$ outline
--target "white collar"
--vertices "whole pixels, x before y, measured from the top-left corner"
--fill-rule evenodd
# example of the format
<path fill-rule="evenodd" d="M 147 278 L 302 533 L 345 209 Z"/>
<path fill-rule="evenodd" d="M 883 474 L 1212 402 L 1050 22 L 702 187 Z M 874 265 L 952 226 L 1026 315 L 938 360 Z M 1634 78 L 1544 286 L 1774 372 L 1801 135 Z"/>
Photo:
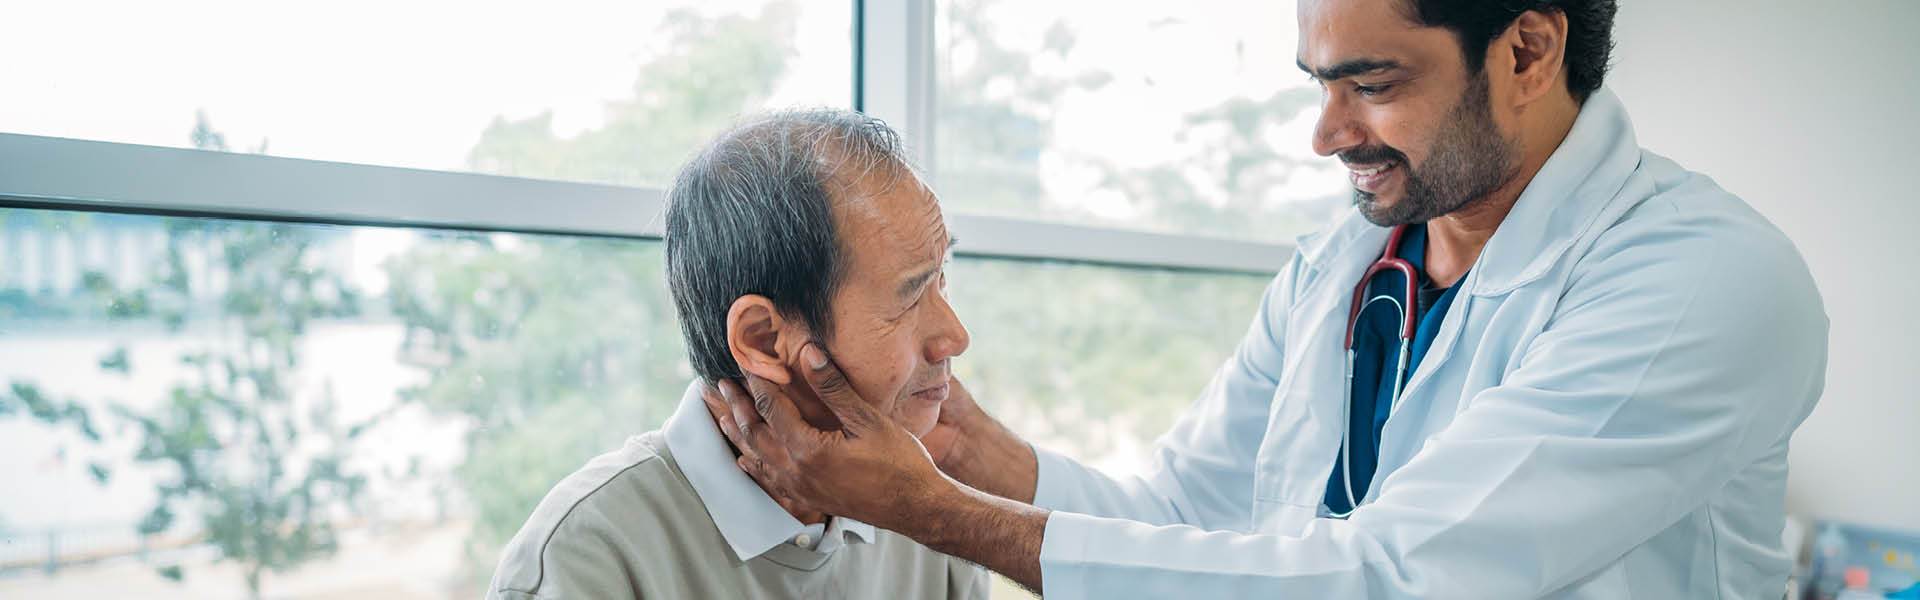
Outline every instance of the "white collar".
<path fill-rule="evenodd" d="M 1642 155 L 1623 104 L 1610 90 L 1601 87 L 1587 98 L 1568 134 L 1528 184 L 1474 265 L 1471 292 L 1477 295 L 1500 294 L 1540 277 L 1606 214 L 1622 212 L 1646 194 L 1620 199 L 1623 187 L 1639 167 Z M 1368 223 L 1355 209 L 1329 228 L 1298 238 L 1296 248 L 1307 264 L 1317 267 L 1328 264 L 1363 265 L 1377 256 L 1387 237 L 1387 230 Z"/>
<path fill-rule="evenodd" d="M 697 380 L 688 386 L 679 405 L 664 427 L 664 435 L 671 454 L 737 558 L 743 561 L 756 557 L 789 540 L 805 530 L 805 526 L 784 509 L 737 466 L 733 452 L 720 433 L 702 399 L 703 383 Z M 828 536 L 851 534 L 857 542 L 872 542 L 876 537 L 872 525 L 842 517 L 833 517 L 827 531 Z M 838 544 L 823 542 L 819 547 L 822 552 L 831 552 Z"/>

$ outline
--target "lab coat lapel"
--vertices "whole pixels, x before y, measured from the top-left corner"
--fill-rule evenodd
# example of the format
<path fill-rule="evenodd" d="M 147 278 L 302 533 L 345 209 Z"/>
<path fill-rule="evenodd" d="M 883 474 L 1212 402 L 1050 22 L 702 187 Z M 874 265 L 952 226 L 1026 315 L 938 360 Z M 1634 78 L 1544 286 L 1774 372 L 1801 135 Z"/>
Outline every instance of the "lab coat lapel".
<path fill-rule="evenodd" d="M 1288 360 L 1269 421 L 1267 447 L 1275 450 L 1263 459 L 1284 465 L 1284 469 L 1261 468 L 1262 477 L 1278 476 L 1269 482 L 1260 482 L 1258 493 L 1297 506 L 1317 506 L 1324 491 L 1326 478 L 1338 456 L 1346 388 L 1344 338 L 1352 291 L 1363 273 L 1383 249 L 1390 230 L 1371 225 L 1355 212 L 1338 226 L 1320 236 L 1302 240 L 1299 251 L 1307 266 L 1307 284 L 1289 317 L 1288 331 L 1301 333 L 1287 336 Z"/>
<path fill-rule="evenodd" d="M 1623 107 L 1611 92 L 1602 88 L 1589 98 L 1573 128 L 1521 195 L 1460 286 L 1462 293 L 1456 295 L 1428 352 L 1404 389 L 1401 405 L 1390 415 L 1382 433 L 1379 467 L 1369 488 L 1369 500 L 1381 487 L 1381 482 L 1398 467 L 1408 462 L 1429 434 L 1445 427 L 1467 399 L 1460 396 L 1459 377 L 1442 377 L 1476 310 L 1498 305 L 1506 294 L 1537 280 L 1604 217 L 1639 162 L 1640 154 Z"/>

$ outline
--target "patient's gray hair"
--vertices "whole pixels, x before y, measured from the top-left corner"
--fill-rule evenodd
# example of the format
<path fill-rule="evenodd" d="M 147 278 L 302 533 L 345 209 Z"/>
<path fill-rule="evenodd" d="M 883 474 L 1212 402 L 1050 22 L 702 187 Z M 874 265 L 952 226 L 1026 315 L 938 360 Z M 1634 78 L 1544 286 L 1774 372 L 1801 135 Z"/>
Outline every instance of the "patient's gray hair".
<path fill-rule="evenodd" d="M 897 134 L 879 119 L 848 110 L 808 109 L 776 112 L 749 118 L 718 136 L 681 169 L 667 195 L 665 234 L 667 278 L 694 371 L 709 383 L 742 377 L 727 345 L 726 316 L 735 299 L 750 294 L 766 296 L 789 317 L 798 317 L 820 338 L 830 331 L 829 302 L 840 279 L 843 258 L 830 204 L 852 192 L 917 179 Z"/>

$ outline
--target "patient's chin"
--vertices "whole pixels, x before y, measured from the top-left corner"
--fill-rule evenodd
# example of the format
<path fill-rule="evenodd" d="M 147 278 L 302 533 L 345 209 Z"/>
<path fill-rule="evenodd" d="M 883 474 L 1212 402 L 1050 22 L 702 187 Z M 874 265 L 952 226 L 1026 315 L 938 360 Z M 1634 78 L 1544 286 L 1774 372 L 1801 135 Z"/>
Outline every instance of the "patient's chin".
<path fill-rule="evenodd" d="M 937 423 L 939 412 L 939 402 L 934 402 L 927 406 L 916 398 L 909 398 L 903 401 L 903 406 L 894 415 L 895 421 L 917 438 L 922 437 L 931 432 Z"/>

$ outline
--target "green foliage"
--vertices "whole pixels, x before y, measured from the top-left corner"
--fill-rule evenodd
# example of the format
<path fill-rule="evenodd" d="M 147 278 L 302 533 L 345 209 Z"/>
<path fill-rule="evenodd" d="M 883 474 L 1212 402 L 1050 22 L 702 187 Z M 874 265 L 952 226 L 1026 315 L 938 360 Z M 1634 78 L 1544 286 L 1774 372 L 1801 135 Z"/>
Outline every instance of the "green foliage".
<path fill-rule="evenodd" d="M 1060 95 L 1075 89 L 1098 89 L 1112 79 L 1110 75 L 1098 70 L 1069 75 L 1047 75 L 1034 70 L 1035 62 L 1064 59 L 1074 46 L 1072 30 L 1060 21 L 1048 26 L 1043 47 L 1033 50 L 1009 48 L 999 40 L 988 14 L 996 0 L 947 2 L 952 43 L 947 50 L 972 57 L 967 63 L 947 62 L 939 90 L 940 110 L 936 124 L 937 190 L 945 203 L 963 211 L 1038 216 L 1058 209 L 1044 203 L 1038 160 L 1052 141 L 1050 126 Z"/>
<path fill-rule="evenodd" d="M 35 383 L 17 380 L 11 383 L 6 394 L 0 394 L 0 417 L 22 412 L 35 420 L 54 427 L 71 426 L 87 440 L 97 443 L 101 438 L 91 414 L 81 403 L 70 399 L 62 399 L 49 396 Z"/>
<path fill-rule="evenodd" d="M 102 372 L 117 374 L 124 377 L 131 374 L 132 367 L 127 350 L 123 345 L 103 357 L 97 362 Z"/>
<path fill-rule="evenodd" d="M 484 579 L 499 551 L 553 484 L 594 455 L 615 448 L 624 437 L 658 426 L 671 411 L 690 375 L 670 302 L 661 284 L 663 263 L 658 243 L 566 237 L 451 235 L 428 238 L 388 264 L 391 306 L 407 325 L 401 358 L 432 373 L 424 384 L 405 390 L 405 396 L 439 413 L 459 417 L 469 424 L 464 461 L 452 473 L 477 515 L 465 569 L 470 577 Z"/>
<path fill-rule="evenodd" d="M 312 252 L 329 230 L 289 224 L 177 220 L 169 222 L 167 251 L 154 283 L 136 293 L 156 300 L 160 319 L 177 331 L 190 323 L 197 294 L 186 273 L 186 248 L 212 248 L 226 285 L 212 314 L 221 323 L 238 327 L 234 335 L 178 357 L 192 375 L 170 386 L 167 396 L 150 409 L 114 404 L 113 413 L 136 428 L 138 443 L 134 461 L 172 474 L 158 485 L 158 500 L 136 528 L 143 535 L 158 534 L 181 524 L 180 515 L 191 515 L 223 559 L 241 563 L 250 595 L 259 595 L 263 573 L 282 571 L 337 549 L 334 521 L 363 492 L 366 478 L 343 467 L 351 456 L 353 439 L 366 425 L 342 426 L 333 419 L 335 401 L 329 388 L 316 398 L 301 397 L 291 380 L 300 363 L 297 344 L 315 319 L 351 317 L 359 313 L 359 296 L 337 275 L 317 263 Z M 129 369 L 124 348 L 101 360 L 102 369 L 124 373 Z M 174 565 L 161 573 L 177 579 L 182 570 Z M 103 288 L 103 294 L 122 298 L 126 294 Z"/>
<path fill-rule="evenodd" d="M 626 436 L 659 425 L 690 376 L 653 243 L 514 236 L 455 235 L 432 238 L 389 264 L 392 309 L 408 324 L 404 357 L 432 374 L 407 396 L 472 423 L 465 461 L 454 474 L 477 512 L 470 569 L 490 570 L 497 551 L 556 480 Z M 955 300 L 977 343 L 956 368 L 983 401 L 1037 433 L 1086 455 L 1107 451 L 1113 440 L 1088 422 L 1118 423 L 1125 435 L 1152 436 L 1163 429 L 1231 349 L 1256 304 L 1265 277 L 1155 272 L 998 261 L 964 261 L 955 266 Z M 761 104 L 783 71 L 794 27 L 790 7 L 777 5 L 757 16 L 702 20 L 682 12 L 662 32 L 677 52 L 641 67 L 632 98 L 608 105 L 605 126 L 564 139 L 553 133 L 550 116 L 495 121 L 469 155 L 475 170 L 520 176 L 658 185 L 697 147 L 739 113 Z M 976 60 L 943 80 L 939 143 L 939 190 L 958 210 L 1048 214 L 1041 197 L 1038 158 L 1050 143 L 1050 107 L 1068 91 L 1100 89 L 1111 77 L 1099 71 L 1044 76 L 1031 67 L 1037 56 L 998 43 L 979 3 L 954 3 L 953 38 Z M 1064 57 L 1075 45 L 1073 30 L 1058 22 L 1046 30 L 1042 52 Z M 1157 191 L 1171 204 L 1200 197 L 1186 180 L 1170 179 Z M 1246 118 L 1245 112 L 1195 116 L 1197 126 Z M 1221 168 L 1250 173 L 1248 159 Z"/>
<path fill-rule="evenodd" d="M 1117 190 L 1142 209 L 1138 221 L 1164 230 L 1277 241 L 1277 234 L 1311 231 L 1324 218 L 1323 209 L 1338 203 L 1336 199 L 1287 197 L 1282 192 L 1290 178 L 1311 166 L 1308 160 L 1279 154 L 1267 134 L 1318 101 L 1318 92 L 1310 88 L 1285 89 L 1263 100 L 1234 98 L 1186 116 L 1187 128 L 1176 137 L 1177 147 L 1194 149 L 1187 154 L 1171 156 L 1162 163 L 1143 168 L 1118 166 L 1108 161 L 1094 161 L 1103 188 Z"/>
<path fill-rule="evenodd" d="M 1100 216 L 1079 198 L 1048 198 L 1042 189 L 1041 158 L 1053 144 L 1052 125 L 1070 92 L 1097 92 L 1113 80 L 1113 74 L 1099 67 L 1066 72 L 1043 72 L 1036 64 L 1073 64 L 1074 32 L 1058 20 L 1047 27 L 1036 47 L 1012 47 L 991 17 L 1002 0 L 956 0 L 945 5 L 950 13 L 950 52 L 968 59 L 943 63 L 936 142 L 938 188 L 943 200 L 958 210 L 1080 223 L 1276 241 L 1317 226 L 1336 199 L 1287 197 L 1282 190 L 1290 178 L 1309 166 L 1309 161 L 1276 153 L 1270 133 L 1319 101 L 1316 89 L 1289 88 L 1264 99 L 1230 98 L 1187 114 L 1164 159 L 1145 166 L 1118 164 L 1104 157 L 1057 152 L 1052 157 L 1098 174 L 1096 188 L 1118 192 L 1131 209 L 1123 220 Z"/>
<path fill-rule="evenodd" d="M 110 405 L 113 417 L 137 435 L 135 464 L 166 475 L 137 530 L 144 535 L 199 526 L 224 560 L 240 563 L 251 592 L 258 596 L 263 573 L 289 569 L 339 549 L 334 522 L 361 499 L 367 479 L 351 469 L 358 437 L 378 421 L 336 422 L 331 393 L 303 393 L 295 383 L 301 339 L 315 321 L 360 316 L 367 301 L 317 257 L 337 230 L 311 226 L 166 218 L 167 251 L 156 257 L 150 281 L 123 289 L 101 272 L 81 275 L 82 303 L 0 291 L 0 317 L 154 320 L 180 332 L 197 323 L 218 324 L 220 339 L 176 357 L 190 372 L 151 403 Z M 385 301 L 406 326 L 399 359 L 429 374 L 402 397 L 468 425 L 463 462 L 450 474 L 477 515 L 468 551 L 469 575 L 489 571 L 500 547 L 559 478 L 632 434 L 659 426 L 692 376 L 666 290 L 658 242 L 530 235 L 430 234 L 384 266 L 392 283 Z M 955 370 L 988 408 L 1038 440 L 1090 458 L 1116 449 L 1116 435 L 1146 439 L 1163 431 L 1226 356 L 1252 313 L 1265 278 L 968 259 L 952 267 L 951 294 L 975 341 Z M 550 112 L 523 119 L 496 118 L 468 154 L 472 169 L 506 175 L 651 186 L 665 183 L 689 153 L 737 116 L 761 106 L 787 71 L 797 12 L 791 3 L 774 3 L 756 15 L 706 18 L 688 10 L 672 14 L 657 33 L 671 53 L 639 67 L 630 97 L 606 105 L 603 126 L 567 137 L 555 133 Z M 1064 94 L 1104 88 L 1113 75 L 1098 69 L 1059 74 L 1034 69 L 1035 61 L 1066 59 L 1077 40 L 1064 22 L 1046 27 L 1039 48 L 1013 48 L 998 39 L 983 0 L 950 3 L 953 47 L 972 59 L 942 79 L 936 153 L 939 191 L 954 212 L 988 212 L 1112 225 L 1074 203 L 1044 198 L 1039 160 L 1053 144 L 1051 125 Z M 1127 168 L 1077 156 L 1103 173 L 1101 184 L 1143 207 L 1140 224 L 1227 236 L 1302 229 L 1295 205 L 1272 195 L 1300 165 L 1273 152 L 1261 136 L 1315 100 L 1296 91 L 1261 100 L 1233 99 L 1190 115 L 1181 147 L 1195 149 L 1148 168 Z M 32 382 L 14 381 L 0 396 L 0 419 L 19 414 L 99 440 L 95 419 L 80 401 L 52 397 Z M 198 149 L 228 151 L 228 139 L 200 112 L 190 136 Z M 83 214 L 35 211 L 0 215 L 38 215 L 49 232 L 88 226 Z M 226 288 L 214 296 L 187 273 L 210 257 Z M 99 357 L 100 372 L 127 377 L 135 367 L 125 347 Z M 115 473 L 94 462 L 87 471 L 103 484 Z M 177 582 L 184 569 L 166 565 L 158 573 Z"/>
<path fill-rule="evenodd" d="M 631 98 L 606 105 L 604 126 L 566 139 L 553 133 L 551 112 L 520 120 L 496 118 L 468 156 L 474 169 L 497 174 L 633 185 L 664 185 L 687 153 L 738 115 L 760 104 L 786 69 L 786 58 L 791 54 L 796 10 L 790 3 L 778 2 L 766 6 L 757 17 L 727 16 L 708 20 L 685 8 L 669 14 L 659 34 L 674 52 L 641 66 Z"/>
<path fill-rule="evenodd" d="M 470 578 L 484 579 L 503 545 L 555 482 L 596 454 L 616 447 L 625 436 L 657 427 L 671 411 L 691 373 L 666 291 L 658 243 L 540 236 L 447 235 L 430 238 L 386 265 L 391 280 L 390 305 L 407 327 L 402 359 L 430 371 L 431 379 L 404 394 L 442 414 L 457 415 L 474 425 L 467 436 L 468 453 L 453 474 L 477 513 L 466 569 Z M 553 132 L 550 113 L 520 120 L 496 119 L 468 155 L 474 170 L 506 175 L 653 186 L 664 184 L 692 150 L 744 112 L 762 104 L 784 72 L 793 51 L 795 6 L 778 1 L 753 16 L 701 17 L 689 10 L 671 13 L 658 33 L 672 52 L 640 67 L 631 97 L 606 105 L 603 126 L 565 138 Z"/>
<path fill-rule="evenodd" d="M 1252 314 L 1267 278 L 1259 276 L 1161 271 L 996 260 L 956 262 L 950 269 L 949 292 L 957 311 L 973 336 L 972 349 L 955 363 L 955 373 L 990 412 L 1039 442 L 1091 459 L 1116 451 L 1116 436 L 1148 441 L 1166 430 L 1229 354 Z"/>
<path fill-rule="evenodd" d="M 166 251 L 157 258 L 152 280 L 121 290 L 105 274 L 83 273 L 75 315 L 98 315 L 110 320 L 155 319 L 179 334 L 191 323 L 205 319 L 220 334 L 177 357 L 189 375 L 171 384 L 164 397 L 143 404 L 107 403 L 116 420 L 131 426 L 137 439 L 132 462 L 162 474 L 155 503 L 135 528 L 141 536 L 162 533 L 184 525 L 198 527 L 223 560 L 240 563 L 250 596 L 259 597 L 263 573 L 286 570 L 337 549 L 334 523 L 362 493 L 366 479 L 347 467 L 355 439 L 370 423 L 339 425 L 333 417 L 335 403 L 330 387 L 316 397 L 298 392 L 292 377 L 299 367 L 299 341 L 314 321 L 359 316 L 361 296 L 316 256 L 338 231 L 313 226 L 179 218 L 165 220 Z M 15 380 L 0 398 L 0 416 L 21 412 L 50 425 L 71 426 L 92 442 L 101 441 L 91 412 L 79 401 L 52 398 L 32 382 Z M 191 136 L 197 148 L 224 151 L 226 142 L 201 113 Z M 124 346 L 99 358 L 100 371 L 127 377 L 134 369 Z M 105 463 L 89 462 L 88 475 L 105 485 L 114 473 Z M 85 223 L 61 218 L 68 213 L 47 212 L 56 228 Z M 178 565 L 159 568 L 161 576 L 179 581 L 184 571 Z M 192 266 L 209 267 L 217 277 L 189 277 Z M 218 290 L 197 287 L 215 280 L 222 283 Z"/>

